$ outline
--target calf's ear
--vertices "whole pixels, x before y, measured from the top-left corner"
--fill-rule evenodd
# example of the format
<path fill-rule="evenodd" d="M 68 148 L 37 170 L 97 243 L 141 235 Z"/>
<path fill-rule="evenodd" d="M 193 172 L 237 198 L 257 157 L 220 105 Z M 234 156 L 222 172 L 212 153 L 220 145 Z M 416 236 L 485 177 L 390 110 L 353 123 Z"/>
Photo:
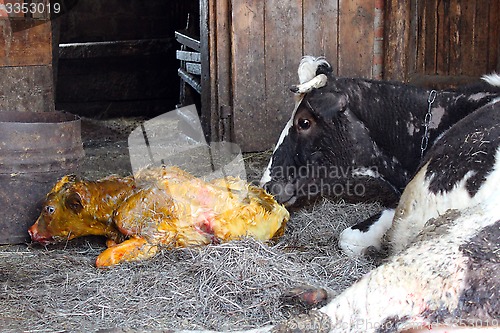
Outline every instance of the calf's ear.
<path fill-rule="evenodd" d="M 79 193 L 72 191 L 70 191 L 66 197 L 65 200 L 65 206 L 69 209 L 76 213 L 80 213 L 83 209 L 83 206 L 81 197 Z"/>
<path fill-rule="evenodd" d="M 77 181 L 77 176 L 73 174 L 72 174 L 62 177 L 56 184 L 51 191 L 52 192 L 59 192 L 61 189 L 66 188 L 67 188 L 73 184 Z"/>

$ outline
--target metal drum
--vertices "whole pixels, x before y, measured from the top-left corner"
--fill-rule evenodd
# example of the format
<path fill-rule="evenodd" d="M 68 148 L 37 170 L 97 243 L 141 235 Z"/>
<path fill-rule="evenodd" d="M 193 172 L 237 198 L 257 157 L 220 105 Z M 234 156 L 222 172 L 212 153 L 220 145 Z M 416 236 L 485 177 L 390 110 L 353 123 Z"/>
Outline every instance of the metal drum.
<path fill-rule="evenodd" d="M 34 223 L 41 211 L 43 200 L 57 180 L 62 176 L 76 171 L 80 161 L 84 156 L 81 134 L 81 125 L 79 117 L 68 113 L 60 112 L 0 112 L 0 244 L 14 244 L 29 241 L 28 227 Z"/>

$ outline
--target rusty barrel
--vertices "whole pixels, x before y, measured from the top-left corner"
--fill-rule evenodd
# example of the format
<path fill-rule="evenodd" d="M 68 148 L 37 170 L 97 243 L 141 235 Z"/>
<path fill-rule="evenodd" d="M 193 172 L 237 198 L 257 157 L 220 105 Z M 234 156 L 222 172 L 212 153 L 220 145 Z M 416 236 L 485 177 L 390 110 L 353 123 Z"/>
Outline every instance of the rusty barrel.
<path fill-rule="evenodd" d="M 58 179 L 62 176 L 76 171 L 80 161 L 84 155 L 81 137 L 81 125 L 79 117 L 68 113 L 60 112 L 20 112 L 0 111 L 0 244 L 15 244 L 29 241 L 28 227 L 34 223 L 41 211 L 42 205 L 46 195 Z"/>

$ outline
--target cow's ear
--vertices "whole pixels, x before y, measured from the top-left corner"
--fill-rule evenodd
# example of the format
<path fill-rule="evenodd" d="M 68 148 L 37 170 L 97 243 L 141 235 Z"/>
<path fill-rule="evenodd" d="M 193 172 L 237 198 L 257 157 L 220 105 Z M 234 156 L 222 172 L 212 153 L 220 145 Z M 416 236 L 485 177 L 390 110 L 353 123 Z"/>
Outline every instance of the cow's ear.
<path fill-rule="evenodd" d="M 72 174 L 71 175 L 67 175 L 61 178 L 56 184 L 51 191 L 52 192 L 58 192 L 62 189 L 64 188 L 65 189 L 70 188 L 78 179 L 76 175 Z"/>
<path fill-rule="evenodd" d="M 336 107 L 338 112 L 343 112 L 347 109 L 348 103 L 348 96 L 345 94 L 341 93 L 337 93 L 336 103 Z"/>
<path fill-rule="evenodd" d="M 82 199 L 81 198 L 80 194 L 74 191 L 70 191 L 70 193 L 66 196 L 65 201 L 65 206 L 69 209 L 76 213 L 80 213 L 83 209 Z"/>
<path fill-rule="evenodd" d="M 345 93 L 331 92 L 326 94 L 321 102 L 322 106 L 317 109 L 322 109 L 325 118 L 331 120 L 335 119 L 340 114 L 346 111 L 348 106 L 348 97 Z"/>

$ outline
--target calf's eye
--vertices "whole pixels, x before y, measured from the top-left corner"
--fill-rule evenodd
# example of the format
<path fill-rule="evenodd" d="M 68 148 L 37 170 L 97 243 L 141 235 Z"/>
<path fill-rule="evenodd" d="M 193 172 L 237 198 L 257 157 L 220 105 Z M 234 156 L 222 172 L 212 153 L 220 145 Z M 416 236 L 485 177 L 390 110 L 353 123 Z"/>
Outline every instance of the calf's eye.
<path fill-rule="evenodd" d="M 303 118 L 300 118 L 297 123 L 298 126 L 300 130 L 308 130 L 311 126 L 311 121 L 307 119 Z"/>
<path fill-rule="evenodd" d="M 55 212 L 55 208 L 52 206 L 46 206 L 45 209 L 47 213 L 51 215 Z"/>

